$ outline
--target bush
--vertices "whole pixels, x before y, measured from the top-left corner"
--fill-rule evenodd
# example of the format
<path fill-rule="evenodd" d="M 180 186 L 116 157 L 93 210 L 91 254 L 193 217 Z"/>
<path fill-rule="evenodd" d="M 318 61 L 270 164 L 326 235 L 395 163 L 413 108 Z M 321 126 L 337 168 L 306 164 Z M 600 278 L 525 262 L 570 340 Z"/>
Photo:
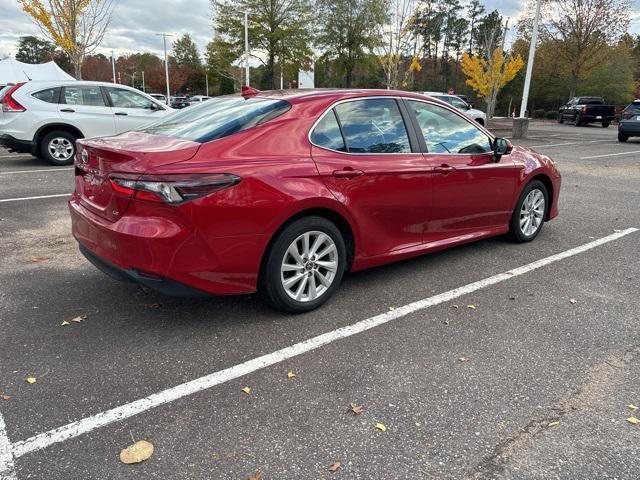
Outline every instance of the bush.
<path fill-rule="evenodd" d="M 220 95 L 224 95 L 231 94 L 235 93 L 235 84 L 234 80 L 226 76 L 221 76 L 220 80 L 219 93 Z"/>
<path fill-rule="evenodd" d="M 545 118 L 545 114 L 546 112 L 542 109 L 537 109 L 533 111 L 533 113 L 532 118 L 541 119 L 541 118 Z"/>
<path fill-rule="evenodd" d="M 547 111 L 546 114 L 546 118 L 552 120 L 556 120 L 558 117 L 558 112 L 554 111 Z"/>

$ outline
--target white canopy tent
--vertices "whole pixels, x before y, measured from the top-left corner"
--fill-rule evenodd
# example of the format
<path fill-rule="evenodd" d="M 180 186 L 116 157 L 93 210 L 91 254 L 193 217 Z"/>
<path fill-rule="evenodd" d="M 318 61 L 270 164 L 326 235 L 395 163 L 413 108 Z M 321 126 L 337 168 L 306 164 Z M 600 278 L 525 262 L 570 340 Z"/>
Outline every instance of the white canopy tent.
<path fill-rule="evenodd" d="M 41 64 L 27 64 L 12 59 L 0 60 L 0 85 L 14 84 L 19 82 L 36 81 L 67 80 L 74 80 L 74 78 L 65 72 L 53 61 Z"/>

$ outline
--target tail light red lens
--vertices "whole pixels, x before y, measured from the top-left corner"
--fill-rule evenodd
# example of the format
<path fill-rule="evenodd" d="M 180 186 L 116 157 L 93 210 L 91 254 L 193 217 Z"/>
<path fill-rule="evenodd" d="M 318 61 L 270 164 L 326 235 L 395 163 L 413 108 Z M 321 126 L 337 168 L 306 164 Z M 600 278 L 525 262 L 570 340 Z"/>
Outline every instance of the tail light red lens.
<path fill-rule="evenodd" d="M 587 106 L 583 106 L 582 108 L 582 112 L 585 113 L 588 111 L 588 107 Z"/>
<path fill-rule="evenodd" d="M 151 176 L 147 175 L 137 178 L 132 178 L 126 175 L 112 175 L 110 181 L 114 191 L 126 196 L 134 196 L 138 199 L 161 203 L 178 204 L 205 196 L 240 183 L 240 177 L 230 174 L 185 174 L 177 175 Z"/>
<path fill-rule="evenodd" d="M 12 94 L 20 88 L 25 83 L 18 83 L 7 91 L 2 101 L 2 111 L 6 113 L 24 112 L 27 109 L 23 106 L 13 98 Z"/>

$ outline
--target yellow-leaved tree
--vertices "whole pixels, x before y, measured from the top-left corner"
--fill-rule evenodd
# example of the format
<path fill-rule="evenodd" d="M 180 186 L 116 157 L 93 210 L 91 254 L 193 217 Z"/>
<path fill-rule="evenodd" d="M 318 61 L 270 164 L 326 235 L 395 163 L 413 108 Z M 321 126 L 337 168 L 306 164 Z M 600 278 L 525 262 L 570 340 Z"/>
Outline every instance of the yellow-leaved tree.
<path fill-rule="evenodd" d="M 36 24 L 47 38 L 58 46 L 69 56 L 74 67 L 76 80 L 82 78 L 81 68 L 85 56 L 93 52 L 101 42 L 110 21 L 113 8 L 113 0 L 18 0 L 24 12 L 31 16 Z"/>
<path fill-rule="evenodd" d="M 514 78 L 524 65 L 524 62 L 519 55 L 512 57 L 506 57 L 503 52 L 502 48 L 495 48 L 490 58 L 484 58 L 476 56 L 471 56 L 466 53 L 463 56 L 461 65 L 463 73 L 468 77 L 466 83 L 481 97 L 485 98 L 487 103 L 487 114 L 489 118 L 493 117 L 498 94 L 501 89 Z"/>

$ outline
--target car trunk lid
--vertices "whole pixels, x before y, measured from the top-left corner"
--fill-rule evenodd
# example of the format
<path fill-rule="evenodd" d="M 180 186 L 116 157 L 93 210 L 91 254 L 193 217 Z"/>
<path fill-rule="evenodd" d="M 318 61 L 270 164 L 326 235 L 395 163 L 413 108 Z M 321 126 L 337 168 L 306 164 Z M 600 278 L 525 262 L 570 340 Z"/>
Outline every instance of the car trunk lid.
<path fill-rule="evenodd" d="M 111 221 L 117 221 L 125 212 L 131 200 L 131 194 L 115 189 L 110 179 L 114 176 L 136 179 L 149 170 L 161 166 L 184 161 L 193 157 L 200 147 L 200 143 L 167 136 L 149 134 L 141 132 L 128 132 L 117 136 L 79 140 L 76 162 L 76 190 L 80 203 L 94 214 Z"/>

